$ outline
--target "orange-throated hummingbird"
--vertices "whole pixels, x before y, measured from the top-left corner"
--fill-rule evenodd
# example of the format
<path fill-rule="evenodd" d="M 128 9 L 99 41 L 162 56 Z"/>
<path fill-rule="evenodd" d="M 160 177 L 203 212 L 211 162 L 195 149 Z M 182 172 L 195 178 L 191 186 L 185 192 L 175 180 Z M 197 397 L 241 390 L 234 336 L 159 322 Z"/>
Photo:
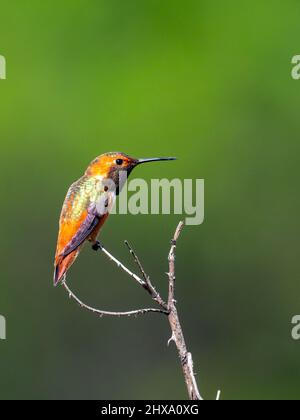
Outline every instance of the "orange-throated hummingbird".
<path fill-rule="evenodd" d="M 100 230 L 106 220 L 114 205 L 116 197 L 119 193 L 124 185 L 128 176 L 137 165 L 149 162 L 173 160 L 177 158 L 163 158 L 135 159 L 121 152 L 113 152 L 102 154 L 91 162 L 83 176 L 71 185 L 64 202 L 60 218 L 56 254 L 55 256 L 54 285 L 57 285 L 64 277 L 66 273 L 77 257 L 85 241 L 91 241 L 94 251 L 101 247 L 97 239 Z"/>

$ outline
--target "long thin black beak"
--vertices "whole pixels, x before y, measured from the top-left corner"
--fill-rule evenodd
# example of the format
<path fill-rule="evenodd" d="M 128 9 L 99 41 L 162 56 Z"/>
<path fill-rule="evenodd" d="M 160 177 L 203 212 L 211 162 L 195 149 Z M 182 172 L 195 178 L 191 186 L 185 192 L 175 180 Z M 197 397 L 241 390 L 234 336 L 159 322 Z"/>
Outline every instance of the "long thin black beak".
<path fill-rule="evenodd" d="M 139 159 L 137 162 L 137 164 L 141 164 L 150 162 L 165 161 L 173 161 L 177 159 L 174 157 L 163 157 L 161 158 L 153 158 Z"/>

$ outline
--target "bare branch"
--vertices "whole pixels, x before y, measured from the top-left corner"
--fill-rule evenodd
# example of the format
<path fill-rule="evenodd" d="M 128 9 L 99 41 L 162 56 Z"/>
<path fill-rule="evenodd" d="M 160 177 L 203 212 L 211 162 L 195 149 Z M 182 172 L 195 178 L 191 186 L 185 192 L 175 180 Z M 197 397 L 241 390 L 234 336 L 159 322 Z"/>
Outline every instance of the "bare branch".
<path fill-rule="evenodd" d="M 108 251 L 101 245 L 99 249 L 113 262 L 121 269 L 136 281 L 139 285 L 143 287 L 145 286 L 145 282 L 135 274 L 132 272 L 123 264 L 118 260 Z"/>
<path fill-rule="evenodd" d="M 160 295 L 155 288 L 152 283 L 149 276 L 146 273 L 137 255 L 133 249 L 128 242 L 129 241 L 125 241 L 125 245 L 128 247 L 129 251 L 133 257 L 144 279 L 144 283 L 143 286 L 146 291 L 151 295 L 152 299 L 158 303 L 164 310 L 168 311 L 168 306 L 166 302 L 162 299 Z"/>
<path fill-rule="evenodd" d="M 126 317 L 143 315 L 151 313 L 158 313 L 167 315 L 169 313 L 168 312 L 158 309 L 149 308 L 130 311 L 124 312 L 115 312 L 100 310 L 92 307 L 82 302 L 71 290 L 67 284 L 65 280 L 62 284 L 68 293 L 70 298 L 71 298 L 76 302 L 77 302 L 80 307 L 100 316 L 101 317 L 105 316 L 122 317 Z"/>
<path fill-rule="evenodd" d="M 170 313 L 168 317 L 172 333 L 171 341 L 174 341 L 177 348 L 182 367 L 189 396 L 191 400 L 203 400 L 199 392 L 193 368 L 193 363 L 192 354 L 188 352 L 185 341 L 176 306 L 175 295 L 175 256 L 177 241 L 184 226 L 184 222 L 180 222 L 178 225 L 171 243 L 171 247 L 169 255 L 169 290 L 168 305 Z"/>
<path fill-rule="evenodd" d="M 100 248 L 104 254 L 128 275 L 147 291 L 153 300 L 160 305 L 161 309 L 148 308 L 125 312 L 112 312 L 96 309 L 83 303 L 70 289 L 64 279 L 63 285 L 70 297 L 81 307 L 98 315 L 101 317 L 104 316 L 125 317 L 142 315 L 150 313 L 158 313 L 167 315 L 172 333 L 171 339 L 168 342 L 168 346 L 173 340 L 176 346 L 180 360 L 190 400 L 203 400 L 200 394 L 197 384 L 194 372 L 192 354 L 188 352 L 178 314 L 176 306 L 175 293 L 175 262 L 177 242 L 184 227 L 184 223 L 180 222 L 177 227 L 173 238 L 171 242 L 171 247 L 168 258 L 169 266 L 168 279 L 169 277 L 169 290 L 167 304 L 161 297 L 153 285 L 149 277 L 146 273 L 137 255 L 127 241 L 124 241 L 142 275 L 142 279 L 131 271 L 111 254 L 101 245 Z M 218 391 L 217 400 L 220 398 L 220 391 Z"/>
<path fill-rule="evenodd" d="M 149 277 L 146 273 L 137 255 L 127 240 L 124 241 L 124 242 L 132 256 L 133 256 L 134 260 L 136 263 L 144 279 L 145 283 L 148 283 L 149 281 Z"/>
<path fill-rule="evenodd" d="M 177 242 L 184 227 L 184 223 L 181 221 L 178 225 L 175 232 L 173 239 L 171 241 L 171 248 L 170 250 L 168 259 L 169 263 L 169 271 L 168 275 L 169 279 L 169 288 L 168 307 L 169 309 L 176 303 L 174 298 L 175 288 L 175 254 L 177 243 Z"/>

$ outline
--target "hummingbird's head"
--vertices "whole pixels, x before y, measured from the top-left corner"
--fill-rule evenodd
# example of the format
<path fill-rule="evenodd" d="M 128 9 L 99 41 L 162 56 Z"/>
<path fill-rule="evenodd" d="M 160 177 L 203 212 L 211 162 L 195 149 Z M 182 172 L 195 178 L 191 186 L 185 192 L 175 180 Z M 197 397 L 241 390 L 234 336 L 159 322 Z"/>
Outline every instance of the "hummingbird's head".
<path fill-rule="evenodd" d="M 159 161 L 174 160 L 177 158 L 157 158 L 139 159 L 133 158 L 123 153 L 119 152 L 111 152 L 99 156 L 90 164 L 86 172 L 86 175 L 91 176 L 99 176 L 105 178 L 111 179 L 114 183 L 116 189 L 116 193 L 119 194 L 119 192 L 122 188 L 128 177 L 134 168 L 139 165 L 145 163 Z"/>
<path fill-rule="evenodd" d="M 126 172 L 128 176 L 135 167 L 141 164 L 150 162 L 175 160 L 176 158 L 169 157 L 167 158 L 157 158 L 139 159 L 133 158 L 123 153 L 119 152 L 109 152 L 101 155 L 91 162 L 86 172 L 87 175 L 93 176 L 97 176 L 97 175 L 115 179 L 120 172 Z"/>

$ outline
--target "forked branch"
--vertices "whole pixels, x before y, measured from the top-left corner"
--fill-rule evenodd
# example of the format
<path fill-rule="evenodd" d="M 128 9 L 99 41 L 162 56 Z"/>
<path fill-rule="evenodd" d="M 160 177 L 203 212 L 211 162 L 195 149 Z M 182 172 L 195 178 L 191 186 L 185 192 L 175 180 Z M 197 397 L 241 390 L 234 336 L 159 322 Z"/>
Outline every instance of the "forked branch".
<path fill-rule="evenodd" d="M 172 334 L 168 344 L 173 341 L 176 346 L 181 364 L 190 400 L 202 400 L 197 384 L 193 368 L 193 363 L 192 354 L 188 352 L 182 328 L 179 319 L 178 312 L 176 307 L 175 292 L 175 262 L 177 242 L 184 226 L 182 221 L 178 225 L 171 243 L 171 247 L 168 258 L 169 266 L 169 270 L 168 274 L 169 280 L 169 290 L 167 304 L 163 299 L 152 283 L 150 278 L 146 273 L 136 253 L 126 240 L 125 243 L 131 254 L 141 274 L 142 278 L 136 275 L 110 253 L 101 245 L 99 249 L 113 262 L 129 276 L 135 280 L 139 286 L 146 290 L 154 302 L 158 305 L 158 309 L 148 308 L 124 312 L 112 312 L 96 309 L 82 302 L 71 290 L 65 281 L 62 283 L 70 297 L 82 308 L 92 312 L 100 317 L 105 316 L 124 317 L 143 315 L 150 313 L 158 313 L 169 316 L 168 318 Z M 218 392 L 217 400 L 221 394 Z"/>

